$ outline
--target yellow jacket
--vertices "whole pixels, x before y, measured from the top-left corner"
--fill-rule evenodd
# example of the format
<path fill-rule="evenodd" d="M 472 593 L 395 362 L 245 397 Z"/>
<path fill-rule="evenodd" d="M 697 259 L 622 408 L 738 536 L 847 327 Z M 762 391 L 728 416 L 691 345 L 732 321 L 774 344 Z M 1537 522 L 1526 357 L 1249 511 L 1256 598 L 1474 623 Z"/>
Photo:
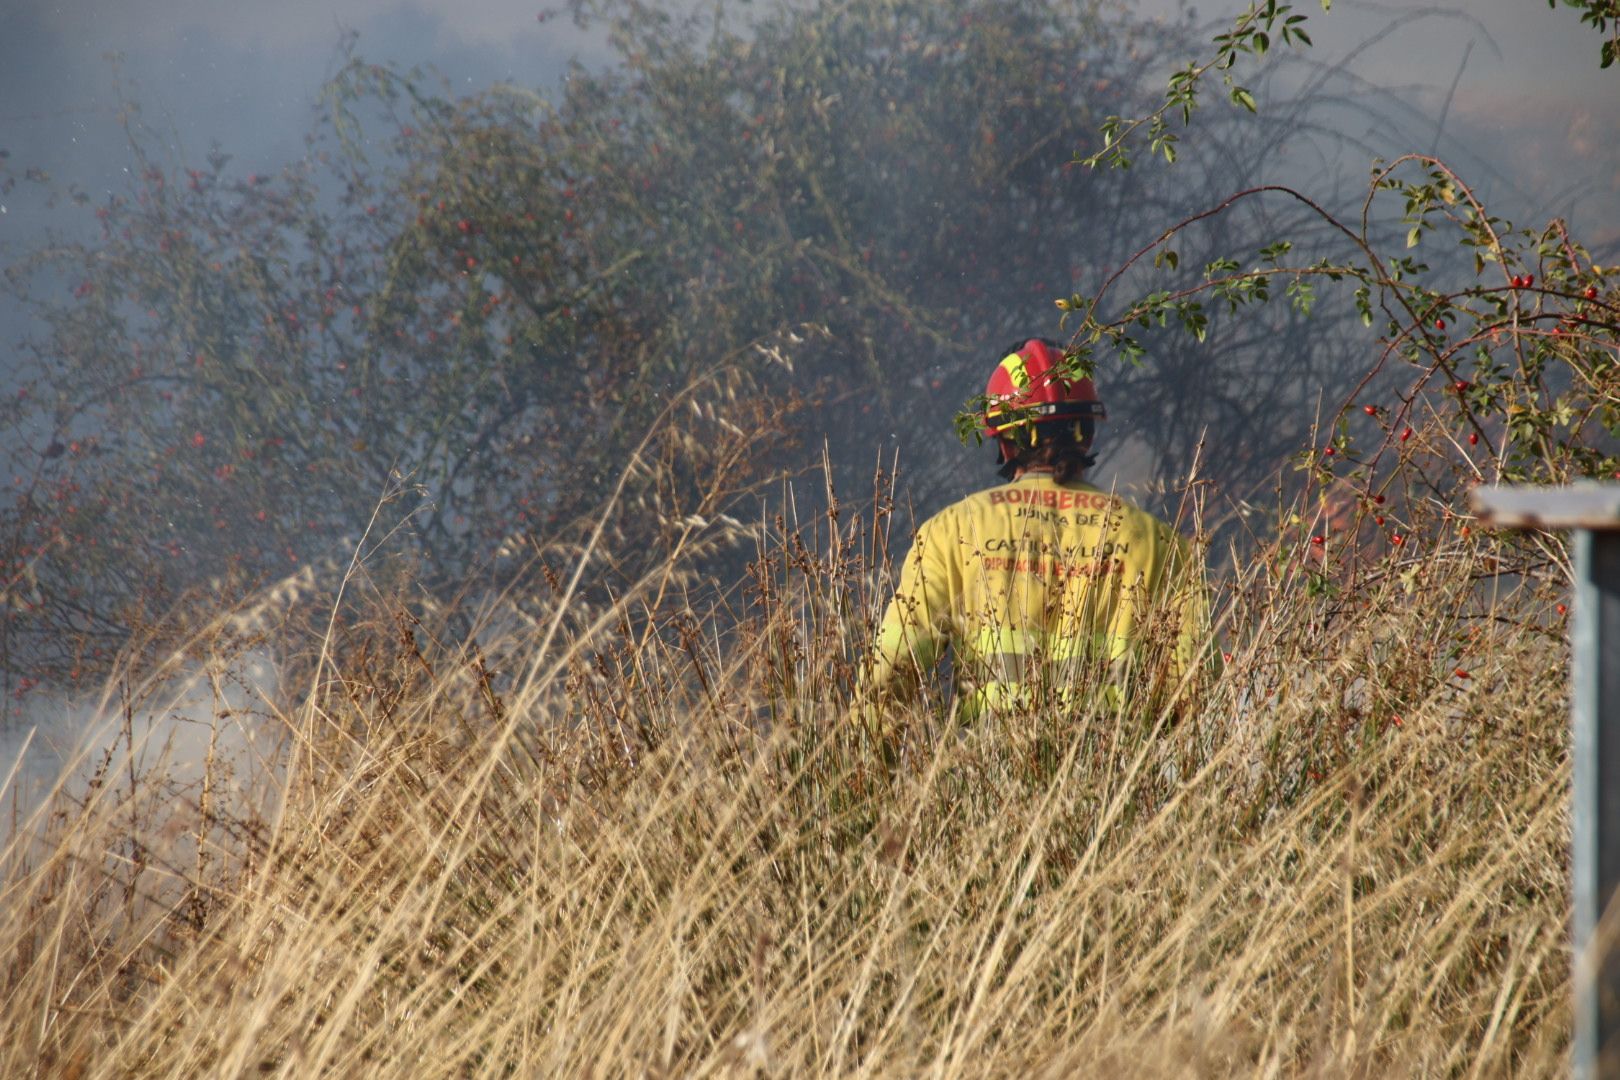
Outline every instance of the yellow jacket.
<path fill-rule="evenodd" d="M 1019 700 L 1031 672 L 1041 671 L 1050 683 L 1065 689 L 1084 679 L 1083 673 L 1119 664 L 1153 640 L 1173 651 L 1176 671 L 1188 671 L 1205 647 L 1209 632 L 1206 588 L 1189 545 L 1166 524 L 1122 499 L 1084 483 L 1058 484 L 1047 473 L 1036 473 L 964 498 L 925 522 L 903 566 L 899 587 L 883 618 L 860 696 L 864 702 L 907 693 L 918 672 L 932 669 L 947 641 L 954 647 L 955 672 L 968 714 Z"/>

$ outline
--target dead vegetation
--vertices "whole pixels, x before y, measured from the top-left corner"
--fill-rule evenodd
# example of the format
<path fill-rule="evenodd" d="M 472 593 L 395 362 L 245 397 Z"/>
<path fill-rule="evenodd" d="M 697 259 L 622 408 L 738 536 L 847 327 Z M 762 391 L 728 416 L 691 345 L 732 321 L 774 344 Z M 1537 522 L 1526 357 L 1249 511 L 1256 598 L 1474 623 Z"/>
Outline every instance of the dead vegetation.
<path fill-rule="evenodd" d="M 108 702 L 121 727 L 110 752 L 74 769 L 31 810 L 18 797 L 0 871 L 1 1073 L 8 1076 L 839 1075 L 1544 1075 L 1562 1071 L 1568 1027 L 1566 700 L 1557 549 L 1525 552 L 1436 515 L 1399 548 L 1371 535 L 1359 555 L 1278 544 L 1220 580 L 1222 673 L 1184 686 L 1168 708 L 1044 709 L 959 726 L 944 688 L 896 717 L 897 744 L 878 748 L 848 718 L 852 682 L 898 537 L 885 504 L 855 519 L 835 508 L 808 521 L 765 522 L 746 588 L 700 608 L 674 560 L 622 596 L 584 610 L 557 574 L 547 595 L 573 609 L 550 625 L 492 602 L 469 635 L 351 572 L 343 619 L 310 618 L 301 664 L 285 654 L 281 687 L 250 707 L 221 698 L 191 728 L 202 766 L 184 770 L 140 739 L 145 718 L 177 710 L 158 679 Z M 1499 572 L 1552 558 L 1551 578 Z"/>

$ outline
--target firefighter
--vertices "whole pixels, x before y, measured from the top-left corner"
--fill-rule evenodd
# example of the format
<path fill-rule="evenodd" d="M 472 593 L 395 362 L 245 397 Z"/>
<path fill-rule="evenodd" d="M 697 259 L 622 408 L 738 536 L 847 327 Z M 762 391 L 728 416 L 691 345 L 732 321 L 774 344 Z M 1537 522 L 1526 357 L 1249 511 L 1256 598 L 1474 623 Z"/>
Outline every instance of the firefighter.
<path fill-rule="evenodd" d="M 1002 485 L 972 494 L 925 521 L 903 566 L 899 586 L 883 617 L 861 686 L 861 715 L 874 722 L 880 700 L 910 697 L 950 644 L 961 715 L 1028 705 L 1045 689 L 1075 704 L 1098 688 L 1116 704 L 1121 684 L 1151 667 L 1162 687 L 1196 664 L 1208 638 L 1206 593 L 1191 547 L 1168 525 L 1113 494 L 1086 483 L 1097 425 L 1107 417 L 1092 380 L 1067 373 L 1062 345 L 1037 337 L 1012 344 L 989 378 L 983 433 L 997 444 Z"/>

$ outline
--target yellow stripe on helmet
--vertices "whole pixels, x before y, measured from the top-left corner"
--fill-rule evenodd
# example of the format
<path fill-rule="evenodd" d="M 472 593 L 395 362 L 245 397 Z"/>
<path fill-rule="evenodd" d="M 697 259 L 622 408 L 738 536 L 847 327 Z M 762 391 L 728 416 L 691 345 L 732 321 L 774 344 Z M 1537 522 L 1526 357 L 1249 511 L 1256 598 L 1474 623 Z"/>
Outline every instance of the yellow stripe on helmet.
<path fill-rule="evenodd" d="M 1030 382 L 1025 360 L 1021 353 L 1015 353 L 1007 355 L 1001 362 L 999 366 L 1006 371 L 1014 386 L 1020 390 L 1025 389 L 1029 386 Z"/>

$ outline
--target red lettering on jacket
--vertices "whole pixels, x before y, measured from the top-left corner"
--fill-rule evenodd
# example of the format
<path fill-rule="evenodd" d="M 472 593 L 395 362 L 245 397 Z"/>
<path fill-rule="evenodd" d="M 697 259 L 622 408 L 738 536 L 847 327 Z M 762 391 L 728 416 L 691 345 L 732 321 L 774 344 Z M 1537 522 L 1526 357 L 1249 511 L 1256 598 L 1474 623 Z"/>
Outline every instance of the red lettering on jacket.
<path fill-rule="evenodd" d="M 989 504 L 1036 505 L 1055 509 L 1088 508 L 1094 510 L 1107 510 L 1124 505 L 1118 497 L 1084 492 L 1064 491 L 998 490 L 989 491 Z"/>

